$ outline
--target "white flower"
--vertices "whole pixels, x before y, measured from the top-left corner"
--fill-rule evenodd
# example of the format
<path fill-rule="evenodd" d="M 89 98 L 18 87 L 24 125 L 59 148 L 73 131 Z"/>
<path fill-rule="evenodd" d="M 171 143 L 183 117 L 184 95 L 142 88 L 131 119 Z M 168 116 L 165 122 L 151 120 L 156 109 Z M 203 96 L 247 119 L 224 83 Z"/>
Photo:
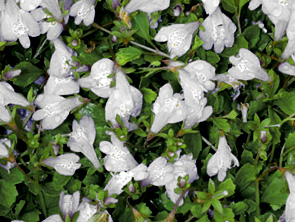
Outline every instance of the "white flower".
<path fill-rule="evenodd" d="M 73 78 L 73 77 L 64 78 L 60 78 L 52 76 L 53 77 L 50 76 L 47 81 L 45 86 L 44 87 L 44 92 L 45 94 L 54 95 L 69 95 L 79 93 L 80 89 L 78 82 L 76 82 Z"/>
<path fill-rule="evenodd" d="M 125 126 L 130 130 L 137 128 L 136 124 L 129 123 L 130 116 L 136 117 L 140 114 L 142 106 L 142 101 L 143 97 L 140 91 L 134 87 L 130 85 L 125 75 L 121 69 L 117 69 L 116 74 L 116 85 L 109 98 L 106 104 L 105 109 L 105 118 L 107 122 L 110 121 L 115 129 L 120 126 L 116 120 L 117 115 L 119 115 Z"/>
<path fill-rule="evenodd" d="M 178 186 L 178 177 L 184 177 L 189 174 L 189 178 L 188 183 L 191 183 L 199 178 L 198 174 L 197 173 L 196 160 L 192 160 L 192 154 L 188 155 L 182 155 L 179 160 L 177 160 L 174 164 L 174 180 L 166 185 L 165 184 L 166 192 L 171 201 L 175 203 L 178 199 L 180 195 L 180 194 L 175 193 L 174 191 Z M 179 207 L 183 204 L 183 200 L 182 199 L 179 203 Z"/>
<path fill-rule="evenodd" d="M 262 0 L 251 0 L 249 4 L 248 8 L 253 11 L 254 10 L 259 7 L 262 3 Z"/>
<path fill-rule="evenodd" d="M 285 31 L 289 22 L 292 9 L 294 8 L 294 4 L 292 0 L 262 0 L 262 9 L 264 13 L 268 15 L 269 19 L 275 24 L 275 39 L 276 41 L 280 40 L 285 33 Z"/>
<path fill-rule="evenodd" d="M 239 166 L 239 162 L 237 158 L 231 153 L 231 149 L 227 143 L 225 136 L 221 136 L 220 138 L 219 136 L 219 141 L 218 148 L 216 152 L 209 160 L 207 164 L 207 174 L 211 177 L 217 174 L 218 174 L 218 179 L 220 182 L 224 180 L 226 176 L 226 173 L 228 169 L 232 168 L 232 161 L 234 164 L 233 166 Z"/>
<path fill-rule="evenodd" d="M 63 222 L 63 221 L 59 214 L 56 214 L 52 215 L 48 217 L 44 220 L 41 222 Z"/>
<path fill-rule="evenodd" d="M 26 11 L 31 11 L 35 9 L 41 4 L 42 0 L 20 0 L 20 5 L 21 9 L 25 10 Z"/>
<path fill-rule="evenodd" d="M 59 156 L 55 157 L 51 157 L 44 160 L 43 159 L 43 164 L 53 167 L 59 174 L 67 176 L 71 176 L 74 175 L 75 171 L 81 167 L 81 165 L 80 163 L 76 163 L 81 159 L 76 154 L 68 153 L 67 154 L 63 154 Z"/>
<path fill-rule="evenodd" d="M 9 104 L 14 104 L 22 106 L 24 106 L 24 107 L 29 105 L 29 102 L 21 95 L 16 93 L 13 88 L 9 83 L 5 82 L 0 82 L 0 121 L 8 123 L 11 119 L 11 115 L 9 111 L 4 107 Z"/>
<path fill-rule="evenodd" d="M 170 0 L 131 0 L 126 6 L 124 10 L 128 13 L 131 13 L 135 11 L 140 10 L 142 11 L 150 14 L 157 11 L 161 11 L 166 9 L 168 8 L 170 4 Z"/>
<path fill-rule="evenodd" d="M 287 32 L 288 42 L 285 48 L 283 54 L 282 52 L 281 57 L 284 59 L 288 59 L 293 53 L 294 55 L 295 49 L 295 17 L 295 13 L 294 10 L 292 14 L 291 14 L 289 22 L 287 27 L 286 34 Z"/>
<path fill-rule="evenodd" d="M 153 105 L 153 106 L 152 110 L 155 115 L 155 117 L 150 130 L 153 133 L 158 133 L 166 124 L 179 122 L 184 120 L 186 116 L 187 111 L 186 110 L 187 108 L 183 101 L 183 96 L 177 93 L 173 94 L 173 90 L 171 85 L 168 83 L 163 86 L 159 89 L 159 94 Z"/>
<path fill-rule="evenodd" d="M 180 24 L 174 24 L 166 27 L 162 27 L 157 34 L 154 39 L 155 41 L 162 42 L 167 42 L 168 51 L 170 52 L 170 58 L 172 59 L 177 56 L 179 57 L 185 54 L 190 48 L 194 32 L 198 29 L 199 25 L 199 22 L 190 22 L 192 23 Z"/>
<path fill-rule="evenodd" d="M 57 127 L 62 124 L 69 114 L 70 111 L 76 108 L 82 104 L 82 102 L 76 97 L 71 98 L 67 98 L 67 99 L 60 96 L 54 95 L 41 94 L 36 97 L 35 104 L 42 108 L 34 112 L 32 119 L 37 121 L 42 119 L 42 129 L 45 130 L 55 129 Z"/>
<path fill-rule="evenodd" d="M 166 185 L 170 183 L 174 180 L 174 167 L 171 163 L 167 163 L 167 160 L 163 157 L 159 157 L 153 161 L 149 166 L 147 170 L 148 176 L 145 180 L 142 181 L 142 184 L 145 186 L 152 184 L 152 185 L 157 186 L 162 186 Z"/>
<path fill-rule="evenodd" d="M 249 103 L 245 103 L 245 104 L 238 105 L 238 110 L 239 108 L 242 113 L 242 118 L 244 123 L 248 122 L 247 121 L 247 115 L 249 107 Z"/>
<path fill-rule="evenodd" d="M 206 13 L 210 15 L 211 14 L 216 10 L 220 3 L 220 0 L 202 0 L 202 2 L 203 2 Z"/>
<path fill-rule="evenodd" d="M 75 65 L 75 61 L 71 57 L 75 55 L 75 52 L 69 47 L 60 39 L 57 39 L 51 42 L 53 42 L 55 49 L 55 50 L 51 57 L 48 71 L 48 75 L 60 78 L 64 77 L 72 76 L 73 72 L 72 67 L 76 66 Z"/>
<path fill-rule="evenodd" d="M 97 206 L 95 205 L 90 204 L 88 200 L 85 198 L 83 198 L 82 202 L 79 206 L 78 211 L 79 211 L 79 215 L 76 221 L 77 222 L 85 222 L 89 221 L 89 220 L 97 211 Z"/>
<path fill-rule="evenodd" d="M 73 122 L 72 126 L 73 132 L 72 132 L 67 144 L 73 152 L 81 152 L 89 159 L 96 169 L 97 169 L 101 166 L 99 162 L 95 151 L 93 145 L 96 135 L 96 130 L 94 122 L 92 118 L 88 116 L 84 115 L 81 119 L 79 123 L 75 120 Z"/>
<path fill-rule="evenodd" d="M 75 24 L 78 25 L 83 21 L 86 26 L 87 26 L 91 25 L 94 21 L 95 13 L 95 8 L 94 6 L 95 0 L 79 0 L 73 4 L 70 10 L 70 15 L 75 17 Z"/>
<path fill-rule="evenodd" d="M 118 195 L 122 193 L 123 191 L 123 187 L 125 186 L 134 178 L 135 181 L 140 181 L 146 179 L 148 175 L 146 165 L 142 164 L 141 164 L 128 171 L 122 171 L 118 174 L 112 176 L 112 177 L 107 184 L 104 189 L 108 191 L 108 195 L 116 194 Z"/>
<path fill-rule="evenodd" d="M 105 141 L 100 142 L 99 147 L 100 151 L 106 154 L 104 158 L 104 165 L 107 171 L 116 172 L 126 171 L 130 170 L 134 168 L 138 165 L 137 161 L 134 158 L 129 151 L 127 147 L 124 146 L 124 142 L 120 141 L 113 132 L 111 135 L 111 142 Z"/>
<path fill-rule="evenodd" d="M 288 171 L 286 171 L 285 174 L 286 180 L 287 180 L 290 192 L 290 193 L 287 199 L 286 203 L 285 212 L 286 222 L 290 222 L 295 221 L 295 176 L 291 173 Z"/>
<path fill-rule="evenodd" d="M 16 5 L 15 1 L 7 1 L 1 26 L 1 33 L 3 38 L 8 41 L 15 41 L 19 40 L 21 44 L 24 48 L 29 48 L 30 46 L 30 41 L 29 36 L 36 37 L 40 35 L 40 29 L 39 25 L 36 20 L 35 20 L 31 14 L 21 9 Z"/>
<path fill-rule="evenodd" d="M 60 194 L 59 205 L 59 207 L 64 217 L 65 220 L 68 214 L 71 219 L 73 215 L 73 214 L 78 211 L 79 204 L 80 200 L 80 192 L 78 191 L 74 192 L 72 195 L 68 194 L 65 195 L 64 191 L 63 190 Z"/>
<path fill-rule="evenodd" d="M 261 68 L 260 62 L 257 56 L 250 51 L 250 50 L 243 48 L 242 47 L 239 51 L 238 55 L 229 57 L 229 60 L 234 66 L 228 70 L 228 74 L 232 77 L 239 80 L 250 80 L 255 78 L 259 79 L 263 81 L 270 81 L 271 79 L 265 70 Z"/>
<path fill-rule="evenodd" d="M 290 75 L 295 76 L 295 66 L 294 66 L 287 62 L 283 62 L 285 63 L 281 63 L 278 68 L 281 73 L 282 71 L 282 73 Z"/>
<path fill-rule="evenodd" d="M 203 47 L 204 49 L 209 50 L 211 49 L 214 44 L 214 51 L 217 53 L 221 53 L 224 49 L 224 47 L 231 47 L 234 43 L 234 34 L 236 30 L 236 26 L 226 15 L 221 12 L 220 8 L 217 8 L 214 13 L 210 15 L 206 18 L 202 24 L 202 25 L 205 29 L 205 31 L 199 31 L 199 35 L 202 41 L 204 42 Z"/>
<path fill-rule="evenodd" d="M 9 156 L 9 152 L 8 148 L 11 148 L 11 140 L 4 138 L 5 139 L 0 139 L 0 158 L 3 157 L 4 157 L 8 158 Z"/>
<path fill-rule="evenodd" d="M 91 89 L 92 92 L 96 94 L 96 95 L 104 98 L 108 98 L 113 90 L 113 88 L 110 88 L 111 82 L 112 82 L 114 78 L 110 77 L 107 76 L 111 75 L 114 71 L 114 62 L 109 59 L 105 58 L 96 62 L 92 65 L 90 75 L 86 77 L 82 78 L 81 77 L 78 81 L 81 87 Z"/>

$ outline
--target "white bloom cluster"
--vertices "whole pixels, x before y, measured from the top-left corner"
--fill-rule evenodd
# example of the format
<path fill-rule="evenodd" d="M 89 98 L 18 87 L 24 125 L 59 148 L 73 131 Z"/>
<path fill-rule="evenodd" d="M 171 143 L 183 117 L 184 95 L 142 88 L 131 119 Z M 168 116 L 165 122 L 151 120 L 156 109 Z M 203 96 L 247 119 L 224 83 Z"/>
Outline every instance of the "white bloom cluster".
<path fill-rule="evenodd" d="M 44 94 L 38 95 L 34 103 L 42 109 L 36 111 L 33 115 L 33 120 L 42 120 L 42 129 L 45 130 L 54 129 L 60 125 L 67 117 L 72 109 L 74 109 L 83 103 L 76 97 L 68 98 L 63 97 L 60 95 L 68 95 L 80 92 L 79 91 L 79 84 L 74 80 L 73 76 L 73 72 L 71 69 L 71 65 L 74 63 L 71 56 L 75 53 L 71 49 L 64 44 L 60 39 L 57 39 L 53 42 L 56 49 L 51 58 L 50 65 L 48 72 L 50 76 L 44 88 Z"/>
<path fill-rule="evenodd" d="M 83 21 L 86 26 L 92 25 L 95 15 L 94 5 L 96 0 L 80 0 L 73 4 L 72 1 L 63 1 L 63 11 L 70 11 L 64 15 L 61 9 L 59 0 L 22 0 L 17 4 L 18 1 L 10 0 L 6 1 L 0 0 L 0 41 L 15 41 L 19 40 L 21 44 L 24 48 L 30 48 L 30 41 L 29 37 L 36 37 L 47 32 L 47 39 L 54 40 L 58 38 L 62 32 L 64 28 L 63 26 L 68 23 L 69 15 L 75 17 L 75 23 L 79 24 Z"/>
<path fill-rule="evenodd" d="M 285 177 L 287 181 L 289 187 L 290 193 L 287 199 L 286 203 L 285 212 L 284 210 L 285 220 L 287 222 L 291 222 L 295 220 L 295 184 L 295 175 L 288 171 L 285 172 Z"/>

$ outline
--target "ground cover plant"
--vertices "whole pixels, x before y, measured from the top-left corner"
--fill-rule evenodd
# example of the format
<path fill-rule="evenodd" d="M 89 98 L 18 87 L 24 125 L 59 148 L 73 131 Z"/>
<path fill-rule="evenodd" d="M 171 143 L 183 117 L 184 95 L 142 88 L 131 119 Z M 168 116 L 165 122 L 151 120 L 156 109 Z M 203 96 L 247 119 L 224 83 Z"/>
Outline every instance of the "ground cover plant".
<path fill-rule="evenodd" d="M 295 92 L 294 88 L 295 62 L 294 31 L 295 1 L 287 0 L 86 0 L 0 0 L 0 169 L 0 221 L 52 222 L 145 221 L 196 221 L 200 222 L 251 221 L 295 221 Z"/>

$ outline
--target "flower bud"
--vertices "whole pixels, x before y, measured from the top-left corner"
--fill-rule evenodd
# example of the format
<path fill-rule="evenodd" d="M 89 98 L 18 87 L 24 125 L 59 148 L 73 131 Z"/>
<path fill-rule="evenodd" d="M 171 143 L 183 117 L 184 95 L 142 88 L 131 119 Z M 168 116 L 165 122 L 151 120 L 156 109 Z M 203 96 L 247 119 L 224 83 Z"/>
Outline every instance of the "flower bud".
<path fill-rule="evenodd" d="M 260 132 L 260 139 L 262 143 L 266 143 L 267 141 L 267 132 L 263 130 L 261 131 Z"/>
<path fill-rule="evenodd" d="M 173 11 L 174 16 L 176 16 L 177 17 L 181 15 L 183 9 L 182 9 L 181 5 L 178 4 L 174 6 Z"/>
<path fill-rule="evenodd" d="M 135 193 L 135 188 L 133 184 L 131 183 L 128 187 L 130 193 Z"/>

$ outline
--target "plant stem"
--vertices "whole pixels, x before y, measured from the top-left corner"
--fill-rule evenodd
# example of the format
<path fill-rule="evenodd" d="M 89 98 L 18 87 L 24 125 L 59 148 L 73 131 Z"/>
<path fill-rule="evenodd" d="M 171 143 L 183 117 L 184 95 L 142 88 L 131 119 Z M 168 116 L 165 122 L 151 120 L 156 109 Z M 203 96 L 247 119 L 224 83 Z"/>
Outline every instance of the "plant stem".
<path fill-rule="evenodd" d="M 236 11 L 236 15 L 237 23 L 239 34 L 242 34 L 240 20 L 240 15 L 239 10 L 240 12 L 239 5 L 239 0 L 236 0 L 236 7 L 237 7 Z"/>
<path fill-rule="evenodd" d="M 43 194 L 40 187 L 39 180 L 39 166 L 38 166 L 34 169 L 36 170 L 35 175 L 35 184 L 37 188 L 38 192 L 38 195 L 39 197 L 42 210 L 45 217 L 46 219 L 47 217 L 47 215 L 46 206 Z"/>
<path fill-rule="evenodd" d="M 24 171 L 18 164 L 19 163 L 15 162 L 14 163 L 16 167 L 25 177 L 28 181 L 34 182 L 34 180 L 27 175 Z"/>
<path fill-rule="evenodd" d="M 47 38 L 45 38 L 45 39 L 37 51 L 33 58 L 33 59 L 37 58 L 40 54 L 40 53 L 44 46 L 47 40 Z"/>
<path fill-rule="evenodd" d="M 260 205 L 259 207 L 260 203 L 260 196 L 259 191 L 260 193 L 259 186 L 259 182 L 258 177 L 255 181 L 255 186 L 256 184 L 255 189 L 255 198 L 257 207 L 256 210 L 256 216 L 259 217 L 260 215 Z"/>
<path fill-rule="evenodd" d="M 207 139 L 202 136 L 202 138 L 203 142 L 204 142 L 209 146 L 215 151 L 216 151 L 216 149 Z"/>
<path fill-rule="evenodd" d="M 130 41 L 130 43 L 134 45 L 144 49 L 148 51 L 152 52 L 159 55 L 170 59 L 170 56 L 169 55 L 165 53 L 160 51 L 161 50 L 156 50 L 141 44 L 134 41 Z M 111 34 L 111 31 L 108 30 L 104 28 L 96 23 L 93 23 L 92 26 L 105 32 L 109 34 Z"/>
<path fill-rule="evenodd" d="M 182 190 L 182 191 L 174 206 L 172 210 L 168 216 L 165 220 L 165 221 L 170 222 L 174 222 L 174 219 L 177 208 L 180 202 L 183 198 L 186 192 L 186 189 Z"/>

